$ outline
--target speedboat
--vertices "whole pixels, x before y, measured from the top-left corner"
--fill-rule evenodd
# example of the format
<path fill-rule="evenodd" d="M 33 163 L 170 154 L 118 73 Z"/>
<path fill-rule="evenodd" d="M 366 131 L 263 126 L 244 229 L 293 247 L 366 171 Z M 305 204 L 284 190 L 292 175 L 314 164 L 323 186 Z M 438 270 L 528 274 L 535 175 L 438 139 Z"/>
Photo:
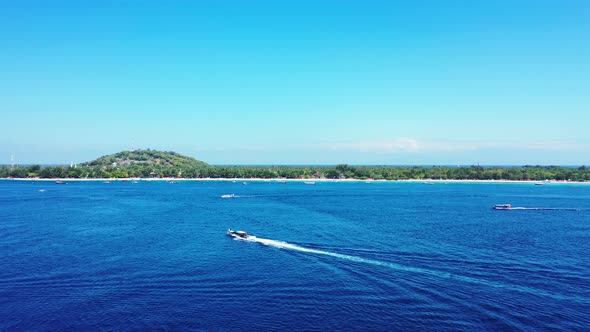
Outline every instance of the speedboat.
<path fill-rule="evenodd" d="M 230 228 L 229 228 L 226 234 L 234 238 L 241 239 L 247 239 L 253 236 L 251 235 L 250 235 L 244 231 L 235 231 Z"/>
<path fill-rule="evenodd" d="M 66 182 L 59 180 L 55 181 L 56 184 L 62 184 L 60 185 L 66 184 Z"/>
<path fill-rule="evenodd" d="M 219 197 L 223 198 L 234 198 L 237 196 L 234 194 L 224 194 Z"/>
<path fill-rule="evenodd" d="M 508 210 L 512 209 L 512 208 L 511 204 L 498 204 L 494 206 L 493 205 L 492 209 L 497 210 Z"/>

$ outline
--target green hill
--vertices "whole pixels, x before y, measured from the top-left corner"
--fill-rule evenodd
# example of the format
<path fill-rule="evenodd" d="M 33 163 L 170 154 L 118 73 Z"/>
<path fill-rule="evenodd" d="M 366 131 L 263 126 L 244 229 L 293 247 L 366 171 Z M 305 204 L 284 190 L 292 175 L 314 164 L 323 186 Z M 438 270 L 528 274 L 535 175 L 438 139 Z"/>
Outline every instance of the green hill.
<path fill-rule="evenodd" d="M 90 177 L 171 177 L 190 176 L 200 169 L 207 168 L 208 164 L 191 157 L 186 156 L 173 152 L 168 152 L 152 150 L 142 150 L 124 151 L 101 157 L 92 161 L 78 165 L 81 170 L 92 170 L 93 174 L 89 174 Z"/>
<path fill-rule="evenodd" d="M 175 152 L 165 152 L 147 149 L 149 150 L 144 150 L 124 151 L 101 157 L 89 162 L 81 164 L 80 166 L 100 166 L 125 167 L 135 165 L 149 165 L 161 167 L 168 167 L 166 166 L 193 168 L 198 167 L 206 167 L 208 164 L 191 157 L 181 155 Z"/>

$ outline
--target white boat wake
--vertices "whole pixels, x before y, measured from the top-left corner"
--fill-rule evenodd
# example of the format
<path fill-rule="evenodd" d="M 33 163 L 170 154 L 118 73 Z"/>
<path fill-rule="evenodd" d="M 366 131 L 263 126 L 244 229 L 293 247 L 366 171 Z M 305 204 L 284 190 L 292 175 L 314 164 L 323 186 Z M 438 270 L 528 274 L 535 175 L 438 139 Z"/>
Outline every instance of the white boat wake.
<path fill-rule="evenodd" d="M 244 195 L 228 194 L 224 194 L 219 197 L 225 199 L 236 198 L 243 198 L 258 197 L 255 195 Z"/>
<path fill-rule="evenodd" d="M 239 239 L 241 240 L 260 243 L 264 245 L 270 246 L 282 249 L 285 249 L 314 254 L 328 256 L 346 260 L 380 266 L 388 267 L 397 270 L 402 271 L 422 273 L 434 275 L 441 277 L 453 277 L 449 273 L 405 266 L 393 263 L 363 258 L 358 256 L 348 255 L 304 247 L 286 242 L 276 240 L 261 238 L 254 236 L 250 236 L 245 239 Z"/>
<path fill-rule="evenodd" d="M 575 301 L 577 302 L 590 303 L 587 299 L 576 296 L 571 296 L 564 294 L 551 293 L 540 289 L 523 286 L 492 281 L 440 271 L 401 265 L 395 263 L 363 258 L 358 256 L 349 255 L 336 253 L 328 251 L 308 248 L 282 241 L 260 238 L 251 235 L 246 238 L 236 238 L 236 240 L 254 242 L 277 248 L 332 257 L 344 260 L 384 267 L 398 271 L 416 273 L 433 276 L 440 278 L 451 279 L 493 287 L 521 292 L 536 295 L 545 296 L 557 299 Z"/>
<path fill-rule="evenodd" d="M 561 208 L 541 207 L 512 207 L 508 210 L 546 210 L 561 211 L 581 211 L 585 209 L 577 208 Z"/>

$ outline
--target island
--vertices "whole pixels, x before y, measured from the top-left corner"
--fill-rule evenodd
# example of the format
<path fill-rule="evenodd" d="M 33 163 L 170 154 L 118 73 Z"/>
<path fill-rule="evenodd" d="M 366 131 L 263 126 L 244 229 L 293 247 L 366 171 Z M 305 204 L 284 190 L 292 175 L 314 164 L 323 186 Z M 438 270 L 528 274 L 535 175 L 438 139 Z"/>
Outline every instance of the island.
<path fill-rule="evenodd" d="M 104 179 L 145 178 L 218 179 L 325 179 L 344 180 L 348 179 L 361 180 L 500 180 L 523 181 L 543 181 L 548 180 L 585 182 L 590 180 L 590 168 L 585 167 L 533 166 L 528 165 L 516 167 L 476 166 L 451 167 L 446 166 L 354 166 L 343 164 L 331 166 L 231 166 L 211 165 L 205 162 L 173 152 L 146 150 L 124 151 L 101 157 L 95 160 L 75 165 L 44 166 L 38 165 L 0 165 L 0 178 L 25 179 Z"/>

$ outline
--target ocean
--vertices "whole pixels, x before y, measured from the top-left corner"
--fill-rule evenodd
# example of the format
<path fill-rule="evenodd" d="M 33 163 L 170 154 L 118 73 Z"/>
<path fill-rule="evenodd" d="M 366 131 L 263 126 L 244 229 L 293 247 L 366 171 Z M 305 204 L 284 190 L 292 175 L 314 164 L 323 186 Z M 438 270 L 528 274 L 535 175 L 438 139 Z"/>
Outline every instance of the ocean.
<path fill-rule="evenodd" d="M 123 330 L 220 331 L 425 331 L 589 330 L 590 318 L 590 186 L 569 184 L 515 184 L 362 182 L 319 182 L 312 186 L 301 183 L 254 182 L 180 181 L 174 184 L 161 181 L 119 182 L 79 181 L 61 185 L 40 181 L 0 181 L 0 331 L 98 331 Z M 226 236 L 228 227 L 249 232 L 256 237 L 243 241 Z M 506 203 L 519 207 L 544 208 L 549 210 L 491 210 L 492 205 Z M 234 198 L 219 198 L 224 194 L 236 194 Z"/>

